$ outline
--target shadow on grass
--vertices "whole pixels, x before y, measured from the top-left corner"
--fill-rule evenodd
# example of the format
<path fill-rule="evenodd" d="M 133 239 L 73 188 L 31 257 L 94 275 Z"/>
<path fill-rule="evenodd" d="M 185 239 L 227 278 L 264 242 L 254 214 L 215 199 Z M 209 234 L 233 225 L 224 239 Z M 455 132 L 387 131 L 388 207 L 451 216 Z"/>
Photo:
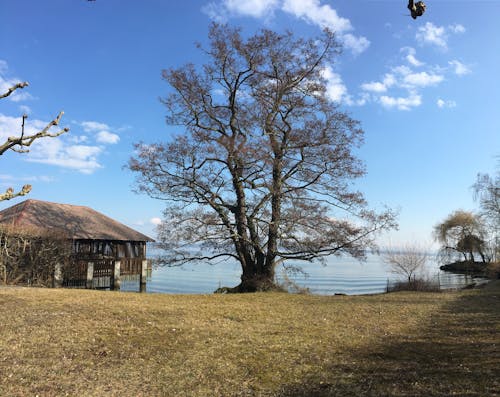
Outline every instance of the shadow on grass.
<path fill-rule="evenodd" d="M 383 345 L 368 347 L 362 351 L 352 352 L 352 363 L 341 364 L 333 368 L 328 368 L 329 379 L 319 379 L 313 375 L 301 384 L 283 388 L 279 395 L 285 397 L 370 396 L 500 396 L 500 281 L 487 285 L 484 289 L 464 292 L 434 315 L 424 324 L 410 334 L 390 339 Z"/>

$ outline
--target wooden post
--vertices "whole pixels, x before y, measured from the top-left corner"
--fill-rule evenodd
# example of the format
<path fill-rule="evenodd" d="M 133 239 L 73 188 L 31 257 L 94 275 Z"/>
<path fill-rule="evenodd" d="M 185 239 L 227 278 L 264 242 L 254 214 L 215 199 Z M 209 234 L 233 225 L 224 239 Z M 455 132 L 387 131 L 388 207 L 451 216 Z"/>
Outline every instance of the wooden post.
<path fill-rule="evenodd" d="M 111 289 L 114 290 L 120 290 L 121 282 L 120 276 L 120 272 L 121 262 L 118 260 L 114 262 L 114 271 L 112 281 Z"/>
<path fill-rule="evenodd" d="M 92 289 L 93 287 L 93 281 L 94 267 L 94 263 L 92 262 L 88 262 L 87 265 L 87 275 L 86 288 L 88 289 Z"/>
<path fill-rule="evenodd" d="M 57 262 L 54 269 L 53 286 L 55 288 L 61 288 L 63 283 L 63 280 L 62 267 L 61 263 Z"/>
<path fill-rule="evenodd" d="M 141 263 L 140 285 L 140 292 L 146 292 L 147 273 L 148 269 L 148 261 L 145 259 L 143 259 Z"/>

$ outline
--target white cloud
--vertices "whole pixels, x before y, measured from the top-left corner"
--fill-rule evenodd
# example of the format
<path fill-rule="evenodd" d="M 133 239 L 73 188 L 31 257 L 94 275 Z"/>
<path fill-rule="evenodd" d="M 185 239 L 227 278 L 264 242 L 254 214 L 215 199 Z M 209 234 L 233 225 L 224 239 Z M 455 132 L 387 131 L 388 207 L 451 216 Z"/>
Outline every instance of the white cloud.
<path fill-rule="evenodd" d="M 61 139 L 43 139 L 38 142 L 37 149 L 30 152 L 29 156 L 26 157 L 28 161 L 59 166 L 65 168 L 75 169 L 84 174 L 91 174 L 102 167 L 98 160 L 98 155 L 102 153 L 102 148 L 94 146 L 78 145 L 65 145 Z"/>
<path fill-rule="evenodd" d="M 377 93 L 382 93 L 387 91 L 388 89 L 396 84 L 396 79 L 394 75 L 392 74 L 386 74 L 381 82 L 375 82 L 365 83 L 361 85 L 362 90 Z"/>
<path fill-rule="evenodd" d="M 448 26 L 447 28 L 443 26 L 437 26 L 430 22 L 428 22 L 423 26 L 419 27 L 416 34 L 416 40 L 420 45 L 427 44 L 436 46 L 442 49 L 447 49 L 448 44 L 447 44 L 450 33 L 457 34 L 465 33 L 466 29 L 461 25 L 457 24 Z"/>
<path fill-rule="evenodd" d="M 397 83 L 396 77 L 393 74 L 389 73 L 384 75 L 383 81 L 382 81 L 385 86 L 389 88 L 393 86 Z"/>
<path fill-rule="evenodd" d="M 115 144 L 119 142 L 120 138 L 117 134 L 111 133 L 108 131 L 101 131 L 97 133 L 96 138 L 97 142 L 107 144 Z"/>
<path fill-rule="evenodd" d="M 330 66 L 326 66 L 321 72 L 322 77 L 326 80 L 326 96 L 330 101 L 344 104 L 350 106 L 362 106 L 366 104 L 369 99 L 369 95 L 362 93 L 357 99 L 353 99 L 349 93 L 347 88 L 343 82 L 341 76 L 337 73 L 334 72 Z"/>
<path fill-rule="evenodd" d="M 246 15 L 258 18 L 266 17 L 278 4 L 278 0 L 248 0 L 244 1 L 238 0 L 225 0 L 224 3 L 227 9 L 231 12 L 241 15 Z"/>
<path fill-rule="evenodd" d="M 420 61 L 416 58 L 416 51 L 414 48 L 410 47 L 405 47 L 400 50 L 407 53 L 407 54 L 405 58 L 409 64 L 415 67 L 419 67 L 424 65 L 424 63 Z"/>
<path fill-rule="evenodd" d="M 95 158 L 95 156 L 102 152 L 101 148 L 95 146 L 81 145 L 72 145 L 74 146 L 69 146 L 65 148 L 65 152 L 70 155 L 70 157 L 76 160 L 85 160 L 91 158 Z"/>
<path fill-rule="evenodd" d="M 0 59 L 0 93 L 3 94 L 7 92 L 9 88 L 13 87 L 22 80 L 16 77 L 8 77 L 8 65 L 6 61 Z M 18 102 L 26 100 L 34 99 L 33 96 L 26 91 L 25 92 L 26 88 L 22 89 L 18 89 L 8 96 L 7 99 L 14 102 Z"/>
<path fill-rule="evenodd" d="M 442 71 L 445 69 L 427 67 L 427 70 L 416 72 L 409 66 L 404 64 L 398 66 L 392 67 L 390 73 L 386 73 L 380 81 L 374 81 L 365 83 L 361 85 L 361 89 L 367 93 L 371 93 L 371 99 L 387 108 L 392 108 L 400 110 L 409 110 L 422 104 L 422 98 L 421 91 L 425 88 L 437 85 L 444 81 L 445 75 L 436 72 L 436 70 Z M 415 51 L 411 48 L 407 47 L 400 50 L 408 53 L 405 57 L 411 66 L 416 67 L 424 67 L 424 63 L 412 58 L 408 59 L 408 56 L 415 56 Z M 390 92 L 391 89 L 395 90 L 396 94 Z"/>
<path fill-rule="evenodd" d="M 87 136 L 83 135 L 74 135 L 70 134 L 67 138 L 69 142 L 77 144 L 86 142 L 89 140 Z"/>
<path fill-rule="evenodd" d="M 19 181 L 24 182 L 47 182 L 47 183 L 55 181 L 55 177 L 45 175 L 21 177 L 8 174 L 0 174 L 0 181 L 5 182 Z"/>
<path fill-rule="evenodd" d="M 466 30 L 464 26 L 460 24 L 456 24 L 454 25 L 450 25 L 449 28 L 450 31 L 457 34 L 465 33 Z"/>
<path fill-rule="evenodd" d="M 413 107 L 417 107 L 421 105 L 422 101 L 421 100 L 421 96 L 417 94 L 413 93 L 406 97 L 400 97 L 380 96 L 380 102 L 384 107 L 389 108 L 395 108 L 399 110 L 409 110 Z"/>
<path fill-rule="evenodd" d="M 25 114 L 30 114 L 32 110 L 31 109 L 29 106 L 25 105 L 20 105 L 19 108 L 20 111 Z"/>
<path fill-rule="evenodd" d="M 8 65 L 6 61 L 0 59 L 0 74 L 1 74 L 5 73 L 8 69 Z"/>
<path fill-rule="evenodd" d="M 319 27 L 322 29 L 328 28 L 336 33 L 339 39 L 347 49 L 351 50 L 353 54 L 357 55 L 366 50 L 370 44 L 369 40 L 362 36 L 356 36 L 351 33 L 354 29 L 349 19 L 339 16 L 336 10 L 328 4 L 321 4 L 321 0 L 222 0 L 209 2 L 202 9 L 209 17 L 219 22 L 224 22 L 232 16 L 247 16 L 266 20 L 272 17 L 278 9 L 297 18 Z"/>
<path fill-rule="evenodd" d="M 455 101 L 449 100 L 444 100 L 440 98 L 439 98 L 436 103 L 439 108 L 455 108 L 457 105 Z"/>
<path fill-rule="evenodd" d="M 418 73 L 411 73 L 404 76 L 404 83 L 410 86 L 419 87 L 424 87 L 436 85 L 444 80 L 444 76 L 431 73 L 423 72 Z"/>
<path fill-rule="evenodd" d="M 340 37 L 345 47 L 351 50 L 354 55 L 358 55 L 365 51 L 370 45 L 370 41 L 364 37 L 357 37 L 349 33 L 345 34 L 340 36 Z"/>
<path fill-rule="evenodd" d="M 0 186 L 4 188 L 6 187 L 10 187 L 14 186 L 23 185 L 27 183 L 31 184 L 38 183 L 51 183 L 56 180 L 54 177 L 45 175 L 31 176 L 17 176 L 6 174 L 2 174 L 0 177 Z"/>
<path fill-rule="evenodd" d="M 80 124 L 83 128 L 85 132 L 98 132 L 102 130 L 109 130 L 110 128 L 107 124 L 94 121 L 85 121 L 80 123 Z"/>
<path fill-rule="evenodd" d="M 471 73 L 471 72 L 470 68 L 466 65 L 457 60 L 453 60 L 448 63 L 454 68 L 454 70 L 455 74 L 460 76 L 465 75 Z"/>
<path fill-rule="evenodd" d="M 45 138 L 36 140 L 28 149 L 29 153 L 19 157 L 27 161 L 55 165 L 65 168 L 74 169 L 80 172 L 89 174 L 102 167 L 98 160 L 104 149 L 97 145 L 82 145 L 81 143 L 88 141 L 88 137 L 84 135 L 75 136 L 65 134 L 55 138 Z M 106 124 L 94 121 L 86 121 L 79 124 L 85 132 L 95 134 L 96 143 L 111 144 L 117 143 L 120 139 L 118 135 L 110 132 L 110 127 Z M 21 131 L 22 119 L 18 117 L 12 117 L 0 113 L 0 142 L 4 142 L 9 136 L 18 136 Z M 0 92 L 4 93 L 11 87 L 22 80 L 12 77 L 5 77 L 8 71 L 8 65 L 6 61 L 0 59 Z M 40 119 L 28 119 L 25 128 L 25 135 L 35 134 L 47 126 L 48 122 Z M 22 90 L 17 90 L 7 98 L 16 102 L 32 98 L 30 94 Z M 31 109 L 25 105 L 19 105 L 20 110 L 25 113 L 30 113 Z M 54 132 L 61 130 L 57 127 L 50 130 Z"/>
<path fill-rule="evenodd" d="M 35 99 L 31 94 L 25 91 L 21 91 L 18 89 L 8 97 L 11 101 L 15 102 L 19 102 L 29 100 Z M 12 86 L 19 81 L 14 82 L 16 83 L 10 84 L 8 85 Z M 0 89 L 0 91 L 5 92 L 6 90 L 1 91 L 3 90 Z M 1 81 L 0 84 L 1 86 Z"/>
<path fill-rule="evenodd" d="M 419 27 L 417 31 L 416 36 L 417 41 L 421 44 L 428 44 L 435 45 L 442 48 L 447 48 L 447 38 L 444 27 L 439 27 L 428 21 L 424 26 Z"/>
<path fill-rule="evenodd" d="M 424 64 L 418 60 L 413 54 L 408 54 L 406 58 L 408 62 L 412 65 L 416 67 L 422 66 Z"/>
<path fill-rule="evenodd" d="M 98 157 L 104 150 L 100 147 L 96 146 L 73 144 L 77 141 L 83 141 L 65 134 L 55 138 L 44 138 L 36 140 L 29 149 L 29 152 L 19 157 L 27 161 L 54 165 L 65 168 L 73 169 L 83 173 L 89 174 L 102 167 L 98 161 Z M 5 140 L 8 136 L 17 135 L 19 134 L 22 121 L 20 117 L 11 117 L 0 113 L 0 141 Z M 28 119 L 25 129 L 25 134 L 32 134 L 38 132 L 46 126 L 48 122 L 37 119 Z M 54 129 L 54 132 L 59 130 Z"/>
<path fill-rule="evenodd" d="M 327 4 L 321 5 L 320 0 L 283 0 L 282 10 L 319 27 L 323 29 L 327 28 L 335 32 L 343 43 L 345 47 L 352 51 L 356 55 L 361 53 L 369 47 L 370 43 L 368 39 L 362 36 L 358 37 L 349 32 L 354 29 L 349 19 L 338 16 L 337 11 Z"/>
<path fill-rule="evenodd" d="M 245 0 L 241 1 L 235 0 L 222 0 L 220 1 L 212 1 L 202 7 L 202 11 L 208 15 L 212 19 L 218 22 L 224 23 L 229 18 L 235 16 L 251 16 L 249 17 L 268 19 L 273 15 L 275 9 L 277 9 L 279 5 L 279 0 Z"/>
<path fill-rule="evenodd" d="M 293 15 L 298 18 L 303 19 L 322 28 L 329 28 L 337 33 L 341 33 L 352 30 L 353 28 L 349 20 L 338 15 L 336 10 L 327 5 L 321 5 L 319 0 L 284 0 L 282 8 L 284 11 Z"/>
<path fill-rule="evenodd" d="M 416 88 L 421 87 L 419 88 L 435 85 L 443 81 L 445 76 L 437 74 L 433 72 L 421 71 L 423 72 L 413 72 L 412 69 L 405 65 L 401 65 L 393 68 L 392 69 L 393 74 L 390 75 L 394 78 L 394 84 L 396 87 L 405 88 L 409 90 L 413 90 Z"/>
<path fill-rule="evenodd" d="M 159 226 L 158 225 L 162 224 L 162 222 L 163 222 L 161 218 L 157 217 L 154 217 L 150 219 L 150 223 L 154 225 L 155 225 Z"/>
<path fill-rule="evenodd" d="M 34 99 L 34 98 L 31 94 L 27 92 L 22 89 L 18 89 L 8 96 L 7 99 L 14 102 L 19 102 Z M 0 75 L 0 93 L 4 94 L 11 88 L 22 80 L 15 78 L 5 78 Z"/>
<path fill-rule="evenodd" d="M 4 115 L 0 113 L 0 139 L 3 143 L 9 136 L 13 136 L 18 135 L 21 131 L 22 120 L 20 117 L 16 118 L 17 117 L 11 117 Z"/>
<path fill-rule="evenodd" d="M 82 126 L 85 132 L 92 133 L 96 134 L 95 135 L 97 143 L 108 144 L 114 144 L 118 143 L 120 139 L 119 135 L 111 132 L 111 127 L 107 124 L 95 121 L 85 121 L 77 124 Z"/>
<path fill-rule="evenodd" d="M 341 76 L 333 71 L 331 67 L 327 67 L 322 70 L 322 76 L 326 81 L 326 94 L 329 99 L 334 102 L 342 102 L 342 100 L 346 98 L 347 94 L 347 89 L 342 80 Z"/>
<path fill-rule="evenodd" d="M 362 90 L 378 93 L 382 93 L 387 91 L 387 86 L 385 85 L 381 82 L 372 82 L 368 83 L 365 83 L 361 85 Z"/>

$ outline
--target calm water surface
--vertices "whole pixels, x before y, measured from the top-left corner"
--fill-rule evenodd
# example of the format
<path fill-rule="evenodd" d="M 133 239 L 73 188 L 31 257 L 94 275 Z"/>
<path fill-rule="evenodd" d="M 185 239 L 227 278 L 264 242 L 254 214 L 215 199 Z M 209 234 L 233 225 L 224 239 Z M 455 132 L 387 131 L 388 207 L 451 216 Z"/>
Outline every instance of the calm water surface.
<path fill-rule="evenodd" d="M 288 277 L 300 286 L 307 288 L 312 294 L 329 295 L 339 293 L 351 295 L 381 293 L 386 291 L 388 278 L 392 281 L 399 279 L 397 275 L 392 274 L 378 255 L 369 255 L 366 262 L 359 262 L 349 257 L 329 257 L 326 266 L 316 263 L 295 263 L 301 266 L 306 274 L 289 275 Z M 239 284 L 241 272 L 239 263 L 229 261 L 214 265 L 200 264 L 192 264 L 181 267 L 165 267 L 153 269 L 151 277 L 147 284 L 147 292 L 156 293 L 185 294 L 209 294 L 221 286 L 233 287 Z M 427 276 L 439 277 L 441 288 L 460 288 L 470 283 L 481 279 L 463 275 L 440 271 L 438 263 L 431 256 L 426 270 Z M 121 284 L 123 290 L 136 290 L 137 287 L 134 282 L 125 282 Z M 282 281 L 282 268 L 277 268 L 278 281 Z"/>

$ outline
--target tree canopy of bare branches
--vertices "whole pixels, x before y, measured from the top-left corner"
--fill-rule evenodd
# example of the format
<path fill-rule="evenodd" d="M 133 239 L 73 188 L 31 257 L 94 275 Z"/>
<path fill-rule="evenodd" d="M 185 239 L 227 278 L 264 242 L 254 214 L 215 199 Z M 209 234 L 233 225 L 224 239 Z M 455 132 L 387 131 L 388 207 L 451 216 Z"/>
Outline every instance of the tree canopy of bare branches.
<path fill-rule="evenodd" d="M 383 261 L 389 266 L 392 273 L 405 277 L 410 285 L 412 281 L 416 277 L 418 273 L 423 271 L 427 262 L 427 250 L 415 244 L 408 244 L 408 243 L 399 248 L 389 248 L 383 256 Z"/>
<path fill-rule="evenodd" d="M 281 34 L 265 30 L 245 39 L 237 28 L 213 24 L 209 34 L 210 47 L 202 50 L 209 60 L 201 67 L 191 65 L 163 71 L 163 77 L 172 90 L 162 101 L 167 108 L 167 124 L 179 126 L 181 131 L 165 143 L 136 144 L 136 155 L 129 161 L 129 168 L 137 173 L 137 190 L 168 202 L 159 231 L 159 238 L 165 251 L 164 261 L 170 265 L 196 261 L 235 258 L 242 266 L 241 284 L 233 290 L 243 292 L 274 288 L 275 266 L 284 261 L 308 261 L 334 254 L 348 254 L 361 259 L 368 248 L 374 245 L 374 232 L 395 227 L 395 215 L 389 210 L 379 213 L 369 210 L 362 193 L 352 188 L 353 181 L 365 174 L 364 165 L 353 153 L 363 142 L 363 132 L 358 123 L 328 99 L 325 70 L 340 52 L 333 33 L 327 31 L 314 41 L 297 38 L 290 32 Z"/>
<path fill-rule="evenodd" d="M 25 121 L 28 115 L 23 115 L 22 119 L 21 132 L 17 136 L 15 132 L 2 143 L 0 143 L 0 156 L 10 150 L 19 153 L 25 153 L 29 151 L 29 147 L 38 139 L 46 137 L 57 137 L 66 132 L 69 131 L 69 128 L 64 128 L 57 132 L 50 132 L 51 128 L 58 125 L 64 113 L 61 111 L 58 115 L 41 130 L 35 133 L 27 134 L 24 133 Z M 4 193 L 0 193 L 0 201 L 9 200 L 16 197 L 28 194 L 32 189 L 31 185 L 24 185 L 20 191 L 16 192 L 10 186 Z M 20 82 L 9 88 L 4 93 L 0 93 L 0 99 L 6 98 L 19 89 L 22 89 L 30 85 L 26 82 Z"/>
<path fill-rule="evenodd" d="M 491 176 L 488 174 L 478 174 L 476 182 L 473 186 L 474 196 L 479 202 L 481 212 L 480 213 L 484 221 L 488 228 L 490 237 L 490 243 L 496 262 L 500 257 L 500 174 L 500 168 L 495 176 Z"/>

